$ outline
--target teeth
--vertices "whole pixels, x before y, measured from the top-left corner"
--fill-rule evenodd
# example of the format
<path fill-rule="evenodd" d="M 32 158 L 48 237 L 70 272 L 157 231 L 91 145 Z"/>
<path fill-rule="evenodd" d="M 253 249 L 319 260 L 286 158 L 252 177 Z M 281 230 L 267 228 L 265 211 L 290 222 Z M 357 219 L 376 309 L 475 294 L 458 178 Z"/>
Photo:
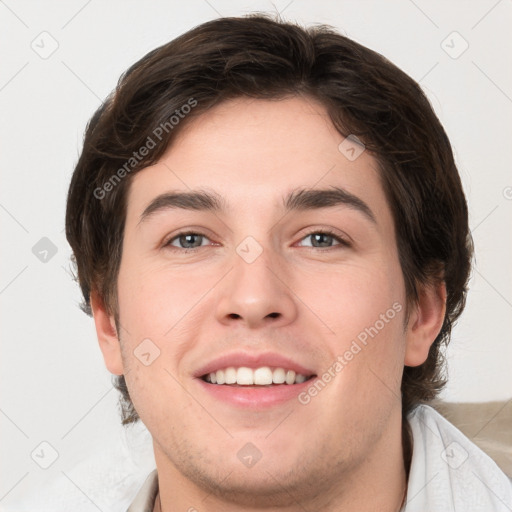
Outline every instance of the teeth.
<path fill-rule="evenodd" d="M 237 381 L 237 372 L 235 368 L 231 367 L 225 370 L 225 383 L 228 384 L 235 384 Z"/>
<path fill-rule="evenodd" d="M 205 380 L 213 384 L 240 385 L 256 385 L 267 386 L 273 384 L 285 384 L 289 385 L 303 383 L 310 377 L 301 374 L 297 374 L 292 370 L 287 370 L 283 368 L 279 368 L 261 367 L 253 370 L 247 367 L 241 367 L 237 368 L 229 367 L 222 370 L 218 370 L 205 376 Z"/>
<path fill-rule="evenodd" d="M 242 385 L 253 385 L 254 383 L 254 373 L 252 369 L 244 367 L 240 367 L 237 371 L 237 378 L 236 380 L 237 384 Z"/>
<path fill-rule="evenodd" d="M 269 385 L 273 383 L 273 374 L 272 370 L 268 367 L 257 368 L 253 373 L 254 375 L 254 384 L 259 385 Z"/>
<path fill-rule="evenodd" d="M 286 381 L 285 379 L 286 384 L 290 385 L 295 383 L 295 381 L 296 375 L 294 371 L 290 370 L 289 369 L 286 373 Z"/>
<path fill-rule="evenodd" d="M 284 369 L 280 368 L 276 368 L 273 372 L 271 377 L 274 384 L 283 384 L 286 380 L 286 373 Z"/>

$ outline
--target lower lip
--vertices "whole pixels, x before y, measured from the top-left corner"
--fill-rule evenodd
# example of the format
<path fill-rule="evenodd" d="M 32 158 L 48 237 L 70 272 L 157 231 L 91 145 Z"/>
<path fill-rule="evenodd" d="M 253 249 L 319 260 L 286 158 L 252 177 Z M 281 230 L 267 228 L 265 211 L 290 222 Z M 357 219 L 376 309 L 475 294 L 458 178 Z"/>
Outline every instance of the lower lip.
<path fill-rule="evenodd" d="M 226 385 L 210 384 L 199 378 L 197 379 L 201 387 L 208 393 L 217 399 L 228 403 L 232 405 L 251 408 L 268 407 L 279 405 L 293 399 L 297 399 L 298 395 L 312 384 L 316 378 L 316 376 L 302 383 L 290 385 L 284 384 L 265 386 L 244 386 Z"/>

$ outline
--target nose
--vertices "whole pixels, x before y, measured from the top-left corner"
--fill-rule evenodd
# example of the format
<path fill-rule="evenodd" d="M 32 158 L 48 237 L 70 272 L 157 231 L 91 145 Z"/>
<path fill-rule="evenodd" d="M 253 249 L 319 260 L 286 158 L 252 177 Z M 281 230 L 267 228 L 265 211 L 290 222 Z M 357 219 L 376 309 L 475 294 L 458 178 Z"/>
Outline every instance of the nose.
<path fill-rule="evenodd" d="M 217 289 L 219 296 L 216 308 L 216 317 L 218 321 L 226 325 L 240 324 L 252 329 L 271 326 L 276 327 L 286 325 L 294 321 L 297 315 L 297 306 L 294 294 L 288 282 L 290 273 L 279 259 L 279 256 L 268 249 L 264 249 L 262 253 L 251 263 L 235 253 L 233 260 L 233 267 Z"/>

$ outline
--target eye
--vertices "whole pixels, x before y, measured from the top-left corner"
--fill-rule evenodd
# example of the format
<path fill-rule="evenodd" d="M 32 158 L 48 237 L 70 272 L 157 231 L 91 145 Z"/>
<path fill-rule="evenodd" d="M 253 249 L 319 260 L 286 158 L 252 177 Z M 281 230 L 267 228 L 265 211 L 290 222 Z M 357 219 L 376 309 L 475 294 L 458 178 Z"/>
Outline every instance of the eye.
<path fill-rule="evenodd" d="M 163 246 L 175 250 L 192 251 L 208 244 L 203 242 L 210 241 L 206 235 L 196 232 L 182 232 L 169 239 Z M 306 247 L 319 248 L 330 248 L 338 246 L 347 247 L 351 245 L 343 238 L 331 231 L 327 230 L 319 230 L 311 232 L 303 237 L 301 241 L 310 238 L 311 245 L 301 245 Z"/>
<path fill-rule="evenodd" d="M 350 245 L 347 241 L 339 236 L 328 230 L 320 230 L 311 232 L 301 239 L 303 240 L 310 239 L 311 241 L 311 245 L 305 245 L 306 247 L 319 248 L 329 248 L 337 246 L 342 246 L 346 247 Z M 334 240 L 339 243 L 333 245 Z"/>
<path fill-rule="evenodd" d="M 188 250 L 192 250 L 208 244 L 203 244 L 204 240 L 209 240 L 206 236 L 200 233 L 192 232 L 183 232 L 175 236 L 164 243 L 164 247 L 170 247 L 178 249 Z"/>

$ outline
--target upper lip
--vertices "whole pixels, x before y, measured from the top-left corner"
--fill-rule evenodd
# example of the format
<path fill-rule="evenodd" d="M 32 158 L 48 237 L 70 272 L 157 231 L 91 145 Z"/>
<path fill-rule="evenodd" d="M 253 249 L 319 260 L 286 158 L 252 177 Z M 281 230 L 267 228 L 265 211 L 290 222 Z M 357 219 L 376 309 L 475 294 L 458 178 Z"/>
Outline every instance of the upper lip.
<path fill-rule="evenodd" d="M 263 353 L 234 352 L 225 354 L 212 360 L 197 370 L 194 374 L 195 377 L 201 377 L 215 371 L 231 367 L 239 368 L 244 367 L 255 369 L 262 367 L 276 367 L 295 371 L 296 374 L 301 374 L 307 376 L 311 376 L 315 374 L 313 370 L 311 370 L 289 358 L 276 353 L 267 352 Z"/>

